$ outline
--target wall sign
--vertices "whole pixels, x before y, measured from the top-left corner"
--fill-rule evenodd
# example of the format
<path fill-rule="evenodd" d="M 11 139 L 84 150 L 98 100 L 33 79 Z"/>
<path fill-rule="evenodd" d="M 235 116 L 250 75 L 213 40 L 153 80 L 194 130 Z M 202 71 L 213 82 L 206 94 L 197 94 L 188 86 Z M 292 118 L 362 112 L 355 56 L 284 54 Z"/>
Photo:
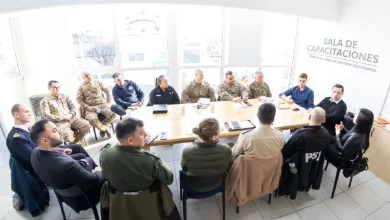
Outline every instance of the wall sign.
<path fill-rule="evenodd" d="M 324 38 L 322 45 L 307 45 L 307 51 L 310 58 L 338 64 L 361 69 L 367 71 L 376 72 L 378 66 L 379 60 L 379 55 L 365 52 L 358 50 L 358 41 L 346 40 L 342 39 Z"/>

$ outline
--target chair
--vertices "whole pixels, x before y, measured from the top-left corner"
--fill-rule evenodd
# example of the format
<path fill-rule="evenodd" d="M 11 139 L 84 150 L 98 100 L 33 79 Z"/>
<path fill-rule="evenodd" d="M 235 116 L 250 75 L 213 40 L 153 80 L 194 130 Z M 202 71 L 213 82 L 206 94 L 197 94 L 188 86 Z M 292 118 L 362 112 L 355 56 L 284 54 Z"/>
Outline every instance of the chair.
<path fill-rule="evenodd" d="M 361 152 L 354 160 L 349 160 L 345 158 L 342 158 L 342 160 L 340 164 L 336 167 L 337 169 L 336 175 L 332 192 L 331 197 L 333 200 L 335 192 L 339 177 L 341 170 L 348 168 L 350 168 L 355 160 L 359 158 L 361 158 L 362 154 Z M 352 183 L 353 177 L 351 175 L 349 183 L 348 188 L 350 188 Z M 325 167 L 324 170 L 327 170 L 329 163 L 330 163 L 328 159 Z"/>
<path fill-rule="evenodd" d="M 92 204 L 85 192 L 77 186 L 72 186 L 72 187 L 65 189 L 57 189 L 53 188 L 54 191 L 60 206 L 62 214 L 64 220 L 66 220 L 66 218 L 63 206 L 63 202 L 62 197 L 74 197 L 83 196 L 86 201 L 92 209 L 95 219 L 96 220 L 100 220 L 99 215 L 97 211 L 96 206 Z"/>
<path fill-rule="evenodd" d="M 224 173 L 218 176 L 210 177 L 201 177 L 189 175 L 184 171 L 182 169 L 180 172 L 180 198 L 183 202 L 183 216 L 184 220 L 187 220 L 187 198 L 200 199 L 204 199 L 213 196 L 221 191 L 222 195 L 223 218 L 225 220 L 225 184 L 226 174 Z M 192 186 L 203 187 L 208 186 L 221 180 L 223 180 L 222 184 L 214 190 L 207 192 L 197 192 L 192 190 L 187 186 L 189 182 Z"/>
<path fill-rule="evenodd" d="M 85 119 L 85 109 L 83 107 L 79 107 L 79 113 L 81 118 Z M 102 122 L 105 120 L 105 116 L 101 114 L 98 114 L 98 119 L 101 123 Z M 94 137 L 95 135 L 95 140 L 97 140 L 96 128 L 94 127 L 93 126 Z M 115 129 L 114 128 L 113 123 L 111 123 L 111 126 L 114 133 L 115 133 Z"/>

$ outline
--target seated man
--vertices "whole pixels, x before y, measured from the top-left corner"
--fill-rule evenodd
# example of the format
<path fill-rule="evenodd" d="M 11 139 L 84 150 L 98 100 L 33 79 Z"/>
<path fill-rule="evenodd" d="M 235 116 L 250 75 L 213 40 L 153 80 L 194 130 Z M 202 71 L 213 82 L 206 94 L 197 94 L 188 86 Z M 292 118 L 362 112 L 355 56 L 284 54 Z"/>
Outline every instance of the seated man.
<path fill-rule="evenodd" d="M 299 75 L 299 80 L 298 86 L 293 87 L 284 92 L 279 94 L 280 98 L 284 100 L 288 103 L 295 103 L 300 106 L 306 109 L 313 108 L 314 106 L 314 92 L 308 87 L 306 85 L 308 77 L 307 74 L 303 73 Z M 288 96 L 292 96 L 289 99 Z"/>
<path fill-rule="evenodd" d="M 103 175 L 114 189 L 121 192 L 137 192 L 141 193 L 147 191 L 152 194 L 157 183 L 159 189 L 161 185 L 170 185 L 173 181 L 173 173 L 165 163 L 159 157 L 148 151 L 141 149 L 145 144 L 145 138 L 146 134 L 143 125 L 143 121 L 133 118 L 126 118 L 119 122 L 116 127 L 116 135 L 119 145 L 102 150 L 100 158 L 100 162 L 103 171 Z M 128 210 L 125 212 L 135 219 L 165 219 L 157 209 L 156 205 L 151 204 L 148 209 L 141 212 L 135 208 L 135 210 Z M 135 204 L 128 204 L 122 201 L 122 207 L 130 206 L 133 208 L 138 206 Z M 117 215 L 110 210 L 110 217 Z M 114 212 L 120 212 L 120 210 L 114 210 Z M 148 199 L 152 199 L 150 195 Z M 169 199 L 172 200 L 171 196 Z M 169 215 L 169 213 L 164 214 Z"/>
<path fill-rule="evenodd" d="M 229 101 L 238 102 L 242 101 L 246 102 L 248 99 L 248 93 L 246 89 L 241 83 L 236 81 L 234 78 L 233 72 L 232 71 L 228 71 L 225 75 L 225 81 L 220 84 L 218 88 L 218 93 L 220 101 Z"/>
<path fill-rule="evenodd" d="M 268 159 L 277 157 L 283 147 L 284 141 L 284 136 L 282 131 L 272 127 L 276 112 L 276 107 L 271 103 L 265 103 L 260 105 L 258 111 L 257 116 L 261 124 L 256 128 L 252 130 L 244 131 L 240 136 L 238 140 L 232 149 L 234 159 L 243 154 L 253 158 L 264 159 Z"/>
<path fill-rule="evenodd" d="M 197 69 L 195 73 L 195 79 L 185 87 L 182 93 L 181 99 L 181 103 L 183 104 L 188 103 L 197 103 L 200 97 L 201 98 L 209 98 L 211 102 L 212 101 L 216 101 L 215 95 L 213 90 L 209 83 L 208 83 L 203 80 L 204 76 L 202 70 Z"/>
<path fill-rule="evenodd" d="M 258 98 L 262 96 L 271 97 L 272 97 L 272 94 L 269 87 L 267 83 L 264 82 L 264 77 L 262 71 L 257 71 L 255 74 L 255 80 L 249 86 L 249 97 L 250 99 L 254 98 Z"/>
<path fill-rule="evenodd" d="M 320 107 L 324 109 L 326 113 L 326 119 L 325 123 L 323 123 L 324 128 L 327 129 L 330 135 L 334 136 L 336 135 L 335 130 L 335 125 L 338 124 L 342 123 L 343 120 L 347 110 L 347 106 L 343 100 L 342 101 L 342 97 L 344 90 L 344 89 L 342 85 L 337 84 L 333 86 L 332 91 L 331 97 L 327 97 L 322 100 L 318 105 L 317 103 L 317 107 Z"/>
<path fill-rule="evenodd" d="M 58 81 L 52 80 L 48 82 L 48 88 L 50 93 L 41 100 L 40 104 L 43 117 L 51 121 L 56 124 L 61 131 L 63 135 L 64 141 L 71 143 L 78 143 L 83 141 L 85 135 L 89 133 L 91 126 L 87 121 L 76 116 L 76 111 L 75 107 L 73 103 L 68 96 L 60 93 L 60 86 Z"/>
<path fill-rule="evenodd" d="M 112 90 L 112 94 L 115 102 L 118 105 L 112 105 L 111 107 L 111 111 L 112 111 L 121 116 L 127 115 L 126 114 L 126 109 L 129 107 L 141 107 L 144 101 L 144 93 L 141 89 L 134 81 L 128 80 L 123 80 L 122 76 L 120 73 L 116 73 L 112 76 L 116 84 Z"/>
<path fill-rule="evenodd" d="M 80 187 L 87 195 L 94 205 L 100 201 L 100 190 L 104 181 L 101 174 L 101 169 L 95 165 L 94 161 L 89 157 L 79 160 L 74 159 L 68 155 L 64 151 L 60 146 L 62 144 L 61 133 L 54 123 L 47 120 L 41 120 L 34 124 L 30 132 L 31 138 L 39 148 L 34 149 L 31 155 L 31 162 L 34 170 L 41 179 L 50 186 L 57 189 L 65 189 L 74 186 Z M 88 204 L 85 204 L 84 200 L 77 197 L 76 198 L 64 199 L 64 201 L 77 212 L 89 208 Z"/>
<path fill-rule="evenodd" d="M 320 187 L 322 179 L 324 158 L 324 152 L 330 145 L 332 138 L 326 129 L 320 126 L 325 122 L 325 111 L 319 107 L 315 107 L 310 111 L 309 120 L 309 126 L 298 129 L 292 134 L 282 150 L 283 158 L 284 162 L 282 174 L 279 187 L 279 196 L 290 195 L 291 199 L 295 199 L 298 191 L 307 191 L 311 188 L 318 190 Z M 298 175 L 294 175 L 298 172 Z"/>
<path fill-rule="evenodd" d="M 112 138 L 108 128 L 111 122 L 115 119 L 116 115 L 110 110 L 109 105 L 111 98 L 110 92 L 108 88 L 104 86 L 101 82 L 97 80 L 93 80 L 90 73 L 86 72 L 82 72 L 82 77 L 84 82 L 79 88 L 77 94 L 77 102 L 84 108 L 85 112 L 85 119 L 94 127 L 100 130 L 100 136 L 104 137 L 106 134 L 108 138 Z M 98 114 L 101 114 L 105 116 L 105 119 L 101 122 L 98 118 Z"/>

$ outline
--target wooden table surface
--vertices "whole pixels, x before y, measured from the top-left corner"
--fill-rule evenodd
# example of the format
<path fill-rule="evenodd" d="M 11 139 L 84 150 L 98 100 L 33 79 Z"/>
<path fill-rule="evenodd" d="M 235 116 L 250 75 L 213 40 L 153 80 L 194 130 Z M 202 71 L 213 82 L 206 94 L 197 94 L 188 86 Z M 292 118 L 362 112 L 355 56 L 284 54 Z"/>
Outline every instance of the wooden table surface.
<path fill-rule="evenodd" d="M 230 138 L 238 136 L 243 131 L 228 131 L 224 124 L 226 122 L 245 120 L 251 120 L 257 127 L 259 123 L 257 116 L 258 107 L 263 103 L 257 100 L 259 99 L 250 99 L 249 101 L 252 105 L 252 107 L 240 108 L 235 106 L 239 104 L 230 101 L 212 102 L 212 104 L 205 109 L 197 109 L 194 103 L 190 104 L 186 104 L 168 105 L 168 113 L 164 114 L 152 114 L 152 107 L 142 107 L 135 110 L 129 111 L 126 117 L 134 117 L 143 120 L 144 124 L 145 130 L 150 132 L 152 136 L 158 135 L 162 132 L 167 132 L 167 139 L 165 140 L 156 139 L 150 146 L 178 144 L 179 143 L 192 142 L 196 136 L 196 135 L 192 133 L 192 128 L 198 125 L 200 120 L 207 117 L 215 117 L 219 122 L 223 130 L 220 135 L 220 138 Z M 308 113 L 302 107 L 300 111 L 292 111 L 292 108 L 299 107 L 294 104 L 284 104 L 289 106 L 289 109 L 281 109 L 277 108 L 274 124 L 274 126 L 283 130 L 294 128 L 299 128 L 308 124 Z"/>

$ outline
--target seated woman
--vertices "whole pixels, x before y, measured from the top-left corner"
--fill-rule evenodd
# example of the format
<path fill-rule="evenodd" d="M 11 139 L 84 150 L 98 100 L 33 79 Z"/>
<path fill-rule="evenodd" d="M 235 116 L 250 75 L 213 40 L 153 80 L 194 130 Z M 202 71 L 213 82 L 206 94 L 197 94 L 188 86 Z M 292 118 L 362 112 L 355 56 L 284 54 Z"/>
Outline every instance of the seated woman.
<path fill-rule="evenodd" d="M 193 133 L 198 135 L 198 137 L 194 142 L 192 146 L 185 148 L 182 154 L 181 167 L 190 175 L 205 177 L 211 177 L 220 175 L 228 172 L 233 163 L 232 154 L 231 149 L 227 145 L 218 143 L 218 141 L 220 130 L 219 122 L 214 118 L 206 118 L 199 123 L 198 127 L 193 129 Z M 198 188 L 190 187 L 193 191 L 204 192 L 211 191 L 217 188 L 222 182 L 222 178 L 220 181 L 206 187 Z"/>
<path fill-rule="evenodd" d="M 152 106 L 158 104 L 168 104 L 166 105 L 175 104 L 180 104 L 180 100 L 179 97 L 177 93 L 173 87 L 168 85 L 168 80 L 164 75 L 160 75 L 160 76 L 156 78 L 156 86 L 150 93 L 148 106 Z"/>
<path fill-rule="evenodd" d="M 332 145 L 326 150 L 325 154 L 325 158 L 332 164 L 337 167 L 342 162 L 342 158 L 349 160 L 354 160 L 359 154 L 363 150 L 367 150 L 369 146 L 369 138 L 374 118 L 373 114 L 370 110 L 362 108 L 354 118 L 353 123 L 356 125 L 344 135 L 340 135 L 341 131 L 345 128 L 342 124 L 336 126 L 336 143 Z"/>

